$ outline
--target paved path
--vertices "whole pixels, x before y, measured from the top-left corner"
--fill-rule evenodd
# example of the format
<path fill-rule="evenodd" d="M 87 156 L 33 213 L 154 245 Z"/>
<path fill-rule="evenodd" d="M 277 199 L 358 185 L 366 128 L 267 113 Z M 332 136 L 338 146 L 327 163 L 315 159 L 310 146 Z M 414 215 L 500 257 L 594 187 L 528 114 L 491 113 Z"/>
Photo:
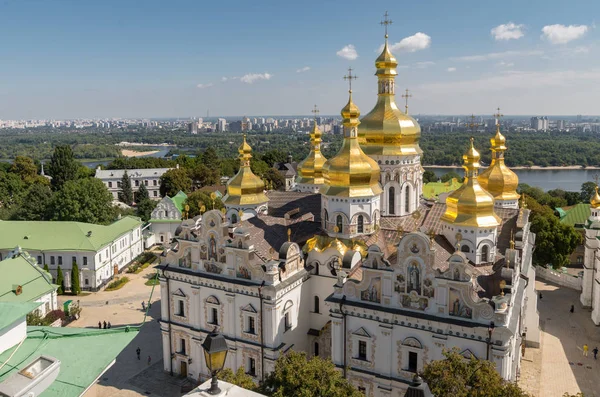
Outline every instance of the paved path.
<path fill-rule="evenodd" d="M 522 363 L 520 385 L 535 396 L 540 397 L 562 397 L 565 392 L 572 394 L 583 392 L 586 397 L 600 397 L 600 361 L 594 360 L 591 351 L 596 345 L 600 348 L 600 327 L 595 326 L 591 320 L 589 310 L 583 309 L 579 303 L 579 292 L 565 287 L 560 287 L 547 282 L 538 280 L 535 288 L 543 294 L 543 298 L 538 303 L 542 333 L 541 349 L 527 349 L 525 357 Z M 589 357 L 583 357 L 582 347 L 586 342 L 590 347 Z M 569 310 L 571 304 L 575 304 L 575 313 L 571 314 Z"/>

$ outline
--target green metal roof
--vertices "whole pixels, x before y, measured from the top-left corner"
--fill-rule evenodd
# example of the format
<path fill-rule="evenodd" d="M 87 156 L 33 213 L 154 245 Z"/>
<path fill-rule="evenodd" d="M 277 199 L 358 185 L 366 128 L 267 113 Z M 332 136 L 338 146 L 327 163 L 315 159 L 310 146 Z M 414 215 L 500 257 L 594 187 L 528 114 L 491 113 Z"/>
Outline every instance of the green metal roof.
<path fill-rule="evenodd" d="M 65 397 L 80 396 L 114 361 L 121 352 L 138 334 L 139 327 L 122 327 L 103 330 L 81 328 L 27 327 L 27 338 L 18 350 L 14 347 L 0 354 L 0 362 L 5 362 L 16 349 L 15 354 L 0 371 L 0 382 L 15 372 L 21 370 L 41 355 L 51 356 L 61 361 L 60 373 L 57 378 L 39 397 Z"/>
<path fill-rule="evenodd" d="M 52 284 L 52 279 L 51 275 L 35 264 L 35 260 L 31 258 L 27 259 L 27 254 L 23 253 L 17 256 L 0 261 L 0 298 L 0 302 L 29 302 L 37 299 L 42 296 L 55 290 L 57 286 Z M 17 296 L 16 291 L 16 286 L 21 286 L 21 293 Z"/>
<path fill-rule="evenodd" d="M 39 302 L 28 302 L 20 303 L 4 302 L 0 302 L 0 331 L 9 326 L 15 322 L 20 319 L 24 320 L 27 314 L 28 314 L 37 308 L 43 303 Z"/>
<path fill-rule="evenodd" d="M 459 188 L 463 184 L 454 178 L 447 182 L 429 182 L 423 186 L 423 197 L 427 199 L 437 198 L 440 194 L 445 193 L 451 192 Z"/>
<path fill-rule="evenodd" d="M 139 218 L 127 216 L 109 225 L 100 225 L 78 222 L 44 221 L 0 221 L 0 249 L 13 249 L 18 246 L 26 250 L 77 251 L 97 251 L 101 248 L 135 227 L 142 224 Z"/>
<path fill-rule="evenodd" d="M 561 223 L 573 226 L 579 227 L 583 227 L 586 223 L 591 214 L 590 205 L 586 203 L 579 203 L 566 210 L 563 208 L 566 212 L 565 216 L 561 218 Z"/>
<path fill-rule="evenodd" d="M 187 196 L 183 191 L 179 191 L 175 196 L 171 197 L 171 199 L 180 212 L 183 212 L 184 208 L 183 204 L 187 198 Z"/>

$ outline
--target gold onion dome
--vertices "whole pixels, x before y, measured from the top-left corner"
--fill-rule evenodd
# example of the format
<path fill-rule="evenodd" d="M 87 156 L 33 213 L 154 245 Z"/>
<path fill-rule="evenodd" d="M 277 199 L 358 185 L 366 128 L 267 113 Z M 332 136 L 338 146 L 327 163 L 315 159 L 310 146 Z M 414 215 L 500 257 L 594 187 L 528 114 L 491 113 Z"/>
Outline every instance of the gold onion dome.
<path fill-rule="evenodd" d="M 321 194 L 330 196 L 349 197 L 362 197 L 379 195 L 382 191 L 379 183 L 380 169 L 376 162 L 365 154 L 358 143 L 356 127 L 360 124 L 359 118 L 360 112 L 358 108 L 352 101 L 352 91 L 350 90 L 349 101 L 341 112 L 344 129 L 344 138 L 342 146 L 336 156 L 328 160 L 323 167 L 324 185 L 321 189 Z"/>
<path fill-rule="evenodd" d="M 322 133 L 318 127 L 316 119 L 313 128 L 310 134 L 311 150 L 307 157 L 298 165 L 298 174 L 297 183 L 321 185 L 324 183 L 323 172 L 323 167 L 327 159 L 322 155 L 320 147 L 322 140 Z"/>
<path fill-rule="evenodd" d="M 267 203 L 268 199 L 264 192 L 265 186 L 263 181 L 251 171 L 250 162 L 252 149 L 246 141 L 246 136 L 244 136 L 242 145 L 238 148 L 240 163 L 240 168 L 238 172 L 227 184 L 227 192 L 223 199 L 224 204 L 229 205 L 249 205 Z"/>
<path fill-rule="evenodd" d="M 505 145 L 507 139 L 500 133 L 500 124 L 497 125 L 496 135 L 490 140 L 492 153 L 492 158 L 490 166 L 478 176 L 479 184 L 486 190 L 493 195 L 496 200 L 516 200 L 520 197 L 517 191 L 519 181 L 517 175 L 505 165 L 504 156 L 504 152 L 508 149 Z"/>
<path fill-rule="evenodd" d="M 410 155 L 423 154 L 418 142 L 422 131 L 417 121 L 398 108 L 395 101 L 395 77 L 397 73 L 396 69 L 398 64 L 396 58 L 389 51 L 387 34 L 382 52 L 376 60 L 375 64 L 377 69 L 375 74 L 378 78 L 378 98 L 375 106 L 361 121 L 361 126 L 358 133 L 359 142 L 368 155 Z"/>
<path fill-rule="evenodd" d="M 595 189 L 595 193 L 592 197 L 590 201 L 591 207 L 595 209 L 599 209 L 600 207 L 600 195 L 598 191 L 598 187 L 597 185 Z"/>
<path fill-rule="evenodd" d="M 492 195 L 486 191 L 478 184 L 477 173 L 480 166 L 479 161 L 481 157 L 473 145 L 473 138 L 471 138 L 471 144 L 469 149 L 463 157 L 465 173 L 465 179 L 463 185 L 449 195 L 446 200 L 446 210 L 441 219 L 449 223 L 456 225 L 478 227 L 495 227 L 499 225 L 501 220 L 496 214 L 494 210 L 494 199 Z"/>

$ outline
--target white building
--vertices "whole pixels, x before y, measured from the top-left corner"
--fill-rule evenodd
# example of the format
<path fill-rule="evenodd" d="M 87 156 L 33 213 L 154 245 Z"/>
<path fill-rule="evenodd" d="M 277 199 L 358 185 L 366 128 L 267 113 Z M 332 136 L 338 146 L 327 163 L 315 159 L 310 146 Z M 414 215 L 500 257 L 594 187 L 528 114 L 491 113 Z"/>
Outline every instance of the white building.
<path fill-rule="evenodd" d="M 67 289 L 71 286 L 70 274 L 72 263 L 77 263 L 80 273 L 80 285 L 82 290 L 97 290 L 131 262 L 143 251 L 141 231 L 142 224 L 141 219 L 129 216 L 118 220 L 108 226 L 76 222 L 44 221 L 0 221 L 0 259 L 8 257 L 15 247 L 20 247 L 28 252 L 42 266 L 47 264 L 55 281 L 59 265 L 63 273 Z"/>
<path fill-rule="evenodd" d="M 160 200 L 160 177 L 171 168 L 158 168 L 140 169 L 118 170 L 102 170 L 99 166 L 96 170 L 95 177 L 101 180 L 112 194 L 114 199 L 118 200 L 118 194 L 121 189 L 121 180 L 126 170 L 131 182 L 131 184 L 134 195 L 142 184 L 146 186 L 150 199 Z"/>
<path fill-rule="evenodd" d="M 600 275 L 598 271 L 600 268 L 600 258 L 598 254 L 600 247 L 600 196 L 598 192 L 598 187 L 596 187 L 595 195 L 591 199 L 590 203 L 591 207 L 591 214 L 587 222 L 584 226 L 585 234 L 585 241 L 584 245 L 585 249 L 584 260 L 584 272 L 582 284 L 582 292 L 580 296 L 580 300 L 583 306 L 592 309 L 591 318 L 595 325 L 600 325 Z"/>
<path fill-rule="evenodd" d="M 183 205 L 188 196 L 184 192 L 180 191 L 177 195 L 170 197 L 166 196 L 160 201 L 152 212 L 150 220 L 150 230 L 156 237 L 155 242 L 159 244 L 169 244 L 176 235 L 177 228 L 181 225 L 184 209 Z"/>
<path fill-rule="evenodd" d="M 301 166 L 309 172 L 301 183 L 310 188 L 319 185 L 319 195 L 303 192 L 271 192 L 266 197 L 261 183 L 246 165 L 252 153 L 245 141 L 240 148 L 241 170 L 228 184 L 225 212 L 212 211 L 182 223 L 182 232 L 161 259 L 161 324 L 165 370 L 197 379 L 208 376 L 200 343 L 215 328 L 225 336 L 230 346 L 226 366 L 236 371 L 240 367 L 259 381 L 271 370 L 278 356 L 291 348 L 332 359 L 348 380 L 370 397 L 403 395 L 415 373 L 431 360 L 442 358 L 443 348 L 456 347 L 465 355 L 491 360 L 504 378 L 515 381 L 519 368 L 521 343 L 538 346 L 540 337 L 536 307 L 535 272 L 530 262 L 536 236 L 529 231 L 529 210 L 511 205 L 496 206 L 496 189 L 508 194 L 513 185 L 504 186 L 498 178 L 485 179 L 491 194 L 478 184 L 479 154 L 471 144 L 465 157 L 466 182 L 445 200 L 434 204 L 421 199 L 422 173 L 419 144 L 420 128 L 416 121 L 397 109 L 393 93 L 396 63 L 386 45 L 376 64 L 380 87 L 376 109 L 365 117 L 366 131 L 361 133 L 358 109 L 351 98 L 342 111 L 345 138 L 339 152 L 322 166 L 322 181 L 315 179 L 314 165 Z M 394 122 L 387 123 L 388 115 L 394 114 Z"/>

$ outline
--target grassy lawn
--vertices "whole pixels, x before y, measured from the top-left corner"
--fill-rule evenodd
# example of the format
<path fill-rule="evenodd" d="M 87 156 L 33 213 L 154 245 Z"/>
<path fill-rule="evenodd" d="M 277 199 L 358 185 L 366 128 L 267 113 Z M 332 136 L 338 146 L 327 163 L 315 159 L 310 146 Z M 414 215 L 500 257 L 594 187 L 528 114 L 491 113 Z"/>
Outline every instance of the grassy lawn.
<path fill-rule="evenodd" d="M 118 279 L 113 281 L 107 285 L 105 291 L 115 291 L 120 289 L 129 281 L 129 277 L 122 277 Z"/>
<path fill-rule="evenodd" d="M 159 284 L 159 280 L 155 278 L 152 278 L 145 282 L 145 285 L 150 286 L 160 285 Z"/>

